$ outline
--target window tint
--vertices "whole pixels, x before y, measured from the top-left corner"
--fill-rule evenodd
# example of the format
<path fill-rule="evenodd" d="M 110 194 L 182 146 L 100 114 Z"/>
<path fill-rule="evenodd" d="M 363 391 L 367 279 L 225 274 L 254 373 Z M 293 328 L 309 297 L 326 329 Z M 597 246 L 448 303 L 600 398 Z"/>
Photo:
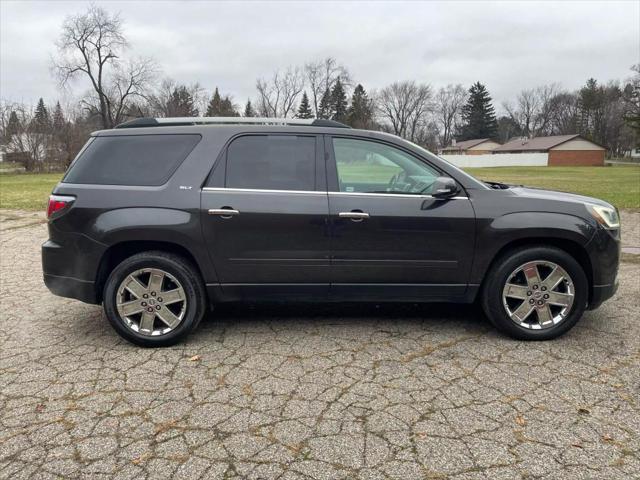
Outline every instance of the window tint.
<path fill-rule="evenodd" d="M 272 135 L 240 136 L 230 144 L 227 154 L 226 187 L 233 188 L 265 189 L 280 190 L 315 190 L 315 137 Z"/>
<path fill-rule="evenodd" d="M 376 193 L 429 194 L 433 184 L 439 175 L 437 171 L 416 158 L 400 150 L 381 143 L 360 140 L 341 138 L 334 138 L 333 143 L 340 191 L 345 192 Z"/>
<path fill-rule="evenodd" d="M 164 184 L 179 165 L 184 160 L 200 139 L 200 135 L 138 135 L 134 136 L 118 136 L 96 137 L 72 166 L 65 177 L 63 182 L 72 183 L 119 185 L 156 186 Z"/>

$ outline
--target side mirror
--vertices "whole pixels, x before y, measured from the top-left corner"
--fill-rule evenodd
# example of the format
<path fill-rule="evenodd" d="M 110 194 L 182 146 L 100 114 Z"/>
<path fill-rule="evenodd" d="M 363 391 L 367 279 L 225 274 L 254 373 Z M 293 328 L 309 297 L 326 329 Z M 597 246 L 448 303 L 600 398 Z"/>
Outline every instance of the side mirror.
<path fill-rule="evenodd" d="M 453 178 L 441 176 L 436 179 L 433 185 L 432 193 L 432 197 L 439 199 L 445 199 L 454 196 L 458 193 L 458 188 L 457 184 Z"/>

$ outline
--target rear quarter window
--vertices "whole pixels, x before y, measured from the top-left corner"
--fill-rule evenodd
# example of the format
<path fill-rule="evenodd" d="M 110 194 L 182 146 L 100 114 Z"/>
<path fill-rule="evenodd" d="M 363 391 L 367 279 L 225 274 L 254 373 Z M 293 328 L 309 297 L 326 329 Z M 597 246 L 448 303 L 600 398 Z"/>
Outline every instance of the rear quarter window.
<path fill-rule="evenodd" d="M 73 164 L 63 181 L 69 183 L 117 185 L 158 186 L 164 184 L 201 139 L 200 135 L 189 134 L 185 135 L 144 135 L 96 137 Z"/>

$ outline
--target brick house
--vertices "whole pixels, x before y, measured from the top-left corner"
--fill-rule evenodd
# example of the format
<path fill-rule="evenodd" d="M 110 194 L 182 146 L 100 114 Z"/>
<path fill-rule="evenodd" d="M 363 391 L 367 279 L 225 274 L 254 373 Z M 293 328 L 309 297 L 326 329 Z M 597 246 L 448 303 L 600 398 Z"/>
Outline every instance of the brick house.
<path fill-rule="evenodd" d="M 537 137 L 529 139 L 525 138 L 520 138 L 512 140 L 494 150 L 493 153 L 497 154 L 508 153 L 548 153 L 548 166 L 604 166 L 605 148 L 591 141 L 584 138 L 577 134 L 565 135 L 541 137 Z"/>
<path fill-rule="evenodd" d="M 449 146 L 442 149 L 441 153 L 447 155 L 474 155 L 489 154 L 493 152 L 493 150 L 500 146 L 500 144 L 488 138 L 482 139 L 475 139 L 456 142 L 455 141 Z"/>

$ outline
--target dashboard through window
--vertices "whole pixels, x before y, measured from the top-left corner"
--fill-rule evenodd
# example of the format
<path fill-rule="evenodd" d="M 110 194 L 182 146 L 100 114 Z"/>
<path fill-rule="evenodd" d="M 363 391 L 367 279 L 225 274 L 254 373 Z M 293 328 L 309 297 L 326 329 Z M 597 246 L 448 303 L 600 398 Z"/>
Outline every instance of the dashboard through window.
<path fill-rule="evenodd" d="M 315 161 L 316 141 L 315 137 L 309 136 L 281 135 L 254 135 L 238 137 L 228 146 L 225 187 L 233 188 L 311 191 L 315 190 Z"/>
<path fill-rule="evenodd" d="M 362 140 L 343 138 L 332 138 L 337 170 L 339 188 L 341 192 L 368 193 L 403 194 L 430 194 L 435 180 L 439 175 L 437 171 L 414 157 L 396 148 L 380 143 Z"/>

